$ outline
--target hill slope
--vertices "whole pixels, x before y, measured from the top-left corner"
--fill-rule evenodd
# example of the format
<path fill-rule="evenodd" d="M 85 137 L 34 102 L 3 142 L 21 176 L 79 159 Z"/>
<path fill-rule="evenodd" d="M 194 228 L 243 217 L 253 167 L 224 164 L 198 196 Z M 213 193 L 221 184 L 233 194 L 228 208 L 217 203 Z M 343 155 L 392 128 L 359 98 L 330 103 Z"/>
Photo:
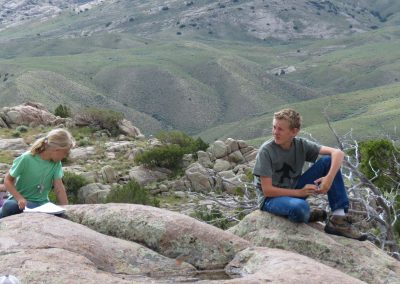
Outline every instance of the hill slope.
<path fill-rule="evenodd" d="M 400 34 L 395 26 L 399 23 L 400 4 L 395 1 L 293 1 L 185 1 L 62 1 L 54 0 L 48 3 L 27 1 L 0 1 L 2 9 L 0 24 L 0 106 L 16 104 L 28 100 L 40 101 L 52 110 L 60 103 L 68 104 L 75 112 L 88 105 L 113 109 L 122 112 L 147 134 L 164 129 L 179 129 L 192 134 L 201 134 L 207 139 L 233 135 L 247 140 L 268 134 L 256 124 L 269 124 L 268 115 L 282 106 L 303 106 L 309 118 L 307 107 L 337 100 L 335 108 L 347 110 L 344 100 L 334 99 L 353 96 L 360 109 L 368 109 L 369 101 L 363 99 L 363 90 L 372 95 L 398 81 L 399 55 L 398 49 Z M 320 114 L 311 111 L 310 120 L 305 122 L 310 126 L 320 120 Z M 380 107 L 380 115 L 391 112 L 390 103 Z M 367 111 L 357 116 L 362 122 L 373 114 Z M 380 133 L 374 127 L 372 133 Z M 345 115 L 337 120 L 347 119 Z"/>

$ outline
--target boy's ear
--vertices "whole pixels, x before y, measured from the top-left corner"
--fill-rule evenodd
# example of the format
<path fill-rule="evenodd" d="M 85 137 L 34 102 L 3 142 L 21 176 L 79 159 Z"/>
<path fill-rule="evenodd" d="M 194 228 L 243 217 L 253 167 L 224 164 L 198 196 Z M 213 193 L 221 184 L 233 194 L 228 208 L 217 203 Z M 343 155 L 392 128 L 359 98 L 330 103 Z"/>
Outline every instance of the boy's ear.
<path fill-rule="evenodd" d="M 298 128 L 293 128 L 292 130 L 295 137 L 299 132 L 301 130 Z"/>

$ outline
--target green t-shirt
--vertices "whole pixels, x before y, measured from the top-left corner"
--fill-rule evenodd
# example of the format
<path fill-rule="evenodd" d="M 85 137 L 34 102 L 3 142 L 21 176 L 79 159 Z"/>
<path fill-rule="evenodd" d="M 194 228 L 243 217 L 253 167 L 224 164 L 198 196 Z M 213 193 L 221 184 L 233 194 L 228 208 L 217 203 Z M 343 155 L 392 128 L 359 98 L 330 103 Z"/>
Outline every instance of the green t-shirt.
<path fill-rule="evenodd" d="M 53 186 L 54 180 L 61 179 L 63 175 L 62 165 L 61 162 L 55 162 L 41 159 L 40 155 L 33 155 L 29 152 L 26 152 L 14 160 L 11 168 L 9 174 L 16 179 L 15 184 L 16 190 L 28 201 L 35 202 L 41 204 L 49 202 L 48 195 Z"/>
<path fill-rule="evenodd" d="M 256 162 L 253 170 L 254 178 L 254 183 L 257 189 L 258 203 L 260 207 L 263 205 L 265 198 L 261 188 L 261 182 L 260 177 L 263 176 L 272 178 L 272 184 L 277 187 L 293 189 L 296 185 L 298 180 L 302 173 L 305 162 L 315 162 L 318 157 L 321 146 L 305 139 L 295 137 L 289 150 L 283 149 L 272 140 L 265 142 L 260 148 L 256 158 Z"/>

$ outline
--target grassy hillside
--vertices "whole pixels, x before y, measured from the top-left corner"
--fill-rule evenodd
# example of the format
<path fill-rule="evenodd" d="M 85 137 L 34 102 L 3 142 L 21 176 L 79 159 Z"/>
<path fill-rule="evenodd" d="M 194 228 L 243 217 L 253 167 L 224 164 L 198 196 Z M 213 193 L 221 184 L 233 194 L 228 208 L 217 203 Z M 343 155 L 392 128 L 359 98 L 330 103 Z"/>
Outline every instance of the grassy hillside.
<path fill-rule="evenodd" d="M 12 14 L 17 22 L 20 10 L 9 10 L 0 22 L 0 107 L 13 105 L 29 100 L 41 102 L 51 110 L 62 102 L 77 112 L 84 106 L 96 106 L 120 111 L 146 134 L 153 134 L 162 129 L 177 129 L 201 136 L 208 140 L 230 136 L 247 139 L 269 136 L 270 119 L 273 112 L 285 106 L 297 107 L 304 113 L 307 130 L 313 130 L 313 135 L 330 142 L 331 138 L 325 131 L 321 110 L 327 105 L 337 128 L 346 132 L 356 124 L 360 137 L 383 134 L 382 125 L 390 131 L 398 121 L 395 112 L 399 64 L 399 47 L 400 35 L 398 28 L 400 5 L 394 1 L 304 1 L 267 2 L 263 1 L 193 1 L 193 5 L 186 1 L 121 1 L 107 1 L 91 7 L 89 0 L 83 7 L 68 1 L 54 1 L 53 5 L 61 9 L 57 17 L 41 19 L 40 15 L 30 16 L 8 27 Z M 383 96 L 375 101 L 377 95 Z"/>
<path fill-rule="evenodd" d="M 398 137 L 397 128 L 400 121 L 400 83 L 394 84 L 382 87 L 316 99 L 310 101 L 280 106 L 283 107 L 293 107 L 303 114 L 303 134 L 310 133 L 317 141 L 331 145 L 335 145 L 336 141 L 327 124 L 324 113 L 327 114 L 332 125 L 337 132 L 342 137 L 351 131 L 354 139 L 361 140 L 387 136 Z M 249 139 L 253 145 L 260 145 L 262 142 L 270 137 L 273 113 L 273 111 L 262 115 L 235 123 L 219 126 L 200 133 L 200 136 L 207 140 L 213 140 L 219 138 L 223 132 L 223 138 L 232 137 L 240 137 L 243 139 Z M 259 137 L 255 139 L 251 139 L 253 137 Z"/>

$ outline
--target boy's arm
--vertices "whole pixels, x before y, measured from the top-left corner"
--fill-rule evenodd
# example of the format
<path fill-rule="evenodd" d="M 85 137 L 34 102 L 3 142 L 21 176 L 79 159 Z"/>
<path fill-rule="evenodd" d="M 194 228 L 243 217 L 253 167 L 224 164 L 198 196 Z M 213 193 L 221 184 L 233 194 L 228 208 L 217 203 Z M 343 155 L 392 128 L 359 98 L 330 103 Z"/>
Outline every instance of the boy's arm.
<path fill-rule="evenodd" d="M 272 178 L 270 177 L 260 176 L 262 190 L 265 197 L 277 197 L 281 196 L 302 197 L 306 197 L 312 194 L 317 190 L 317 186 L 313 184 L 307 184 L 301 189 L 296 190 L 277 187 L 272 185 Z"/>
<path fill-rule="evenodd" d="M 59 205 L 68 205 L 68 200 L 65 188 L 63 183 L 61 179 L 55 179 L 53 185 L 54 185 L 54 189 Z"/>
<path fill-rule="evenodd" d="M 343 162 L 344 156 L 344 152 L 339 149 L 329 147 L 325 146 L 321 146 L 319 154 L 324 155 L 330 155 L 331 157 L 331 166 L 326 176 L 316 180 L 317 183 L 320 183 L 320 186 L 319 193 L 324 193 L 328 192 L 337 173 L 341 167 Z"/>

